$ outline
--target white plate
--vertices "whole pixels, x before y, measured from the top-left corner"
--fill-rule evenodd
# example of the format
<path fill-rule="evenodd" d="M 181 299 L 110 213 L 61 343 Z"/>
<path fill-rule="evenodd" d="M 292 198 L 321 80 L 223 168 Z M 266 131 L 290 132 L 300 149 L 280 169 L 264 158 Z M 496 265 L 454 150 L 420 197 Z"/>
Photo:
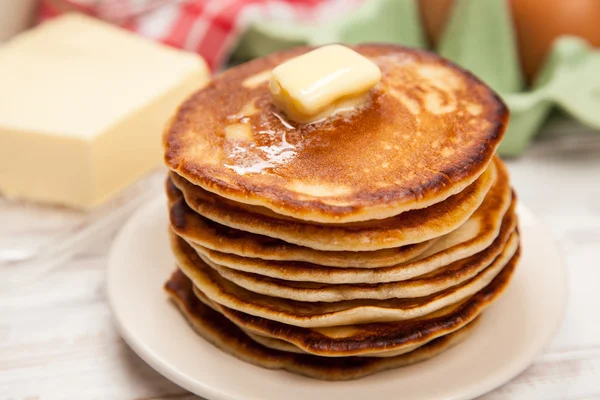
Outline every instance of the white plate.
<path fill-rule="evenodd" d="M 167 208 L 164 199 L 157 199 L 138 211 L 125 226 L 117 238 L 110 253 L 107 286 L 109 299 L 122 336 L 140 357 L 166 377 L 189 391 L 212 400 L 234 399 L 261 400 L 377 399 L 382 400 L 402 398 L 419 399 L 464 399 L 476 397 L 503 384 L 524 370 L 552 336 L 563 316 L 566 300 L 566 278 L 562 261 L 551 236 L 524 206 L 518 207 L 523 254 L 510 286 L 501 298 L 487 310 L 474 332 L 461 344 L 440 355 L 422 363 L 377 374 L 360 380 L 345 382 L 327 382 L 306 378 L 282 371 L 273 371 L 250 365 L 222 352 L 195 334 L 161 288 L 174 268 L 174 260 L 170 252 L 167 231 Z"/>

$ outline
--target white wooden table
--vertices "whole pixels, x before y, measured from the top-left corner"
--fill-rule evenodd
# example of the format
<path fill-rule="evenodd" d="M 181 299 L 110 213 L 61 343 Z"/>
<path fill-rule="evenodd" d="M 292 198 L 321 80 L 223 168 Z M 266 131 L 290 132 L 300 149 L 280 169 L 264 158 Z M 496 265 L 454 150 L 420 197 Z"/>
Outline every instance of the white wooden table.
<path fill-rule="evenodd" d="M 98 212 L 90 218 L 64 210 L 40 210 L 36 207 L 13 206 L 6 202 L 0 206 L 0 248 L 5 256 L 22 257 L 27 248 L 46 242 L 58 232 L 70 240 L 63 246 L 52 244 L 50 248 L 42 249 L 40 258 L 31 260 L 20 266 L 0 266 L 0 399 L 28 400 L 75 399 L 191 399 L 195 397 L 165 379 L 140 360 L 118 336 L 107 304 L 104 287 L 107 255 L 112 240 L 126 216 L 138 204 L 129 202 L 115 217 Z M 483 397 L 487 400 L 510 399 L 600 399 L 600 135 L 587 135 L 582 128 L 563 124 L 551 129 L 550 137 L 536 143 L 523 158 L 509 162 L 513 181 L 522 202 L 532 208 L 551 230 L 563 248 L 568 270 L 570 297 L 566 319 L 553 341 L 526 371 L 506 385 Z M 160 170 L 128 192 L 139 201 L 161 192 L 162 174 Z M 553 138 L 552 133 L 566 129 L 575 132 L 566 139 Z M 79 224 L 85 228 L 73 238 L 73 224 Z M 16 254 L 7 254 L 7 250 L 17 250 Z"/>

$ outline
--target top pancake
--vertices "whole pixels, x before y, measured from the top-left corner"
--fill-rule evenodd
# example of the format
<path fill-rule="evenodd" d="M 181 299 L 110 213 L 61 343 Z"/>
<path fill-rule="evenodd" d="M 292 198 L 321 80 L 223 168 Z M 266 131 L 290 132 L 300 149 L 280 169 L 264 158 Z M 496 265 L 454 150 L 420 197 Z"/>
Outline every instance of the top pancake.
<path fill-rule="evenodd" d="M 271 102 L 267 83 L 270 70 L 282 62 L 311 50 L 305 47 L 279 53 L 241 65 L 220 75 L 184 103 L 173 118 L 164 136 L 165 158 L 168 167 L 190 182 L 218 195 L 242 203 L 267 207 L 276 213 L 299 219 L 324 223 L 360 221 L 385 218 L 409 210 L 427 207 L 461 191 L 481 175 L 490 161 L 501 138 L 507 121 L 508 111 L 497 95 L 469 73 L 433 54 L 394 45 L 369 45 L 352 47 L 376 63 L 382 71 L 382 81 L 370 92 L 371 102 L 362 109 L 312 124 L 295 124 L 285 120 Z M 249 127 L 235 132 L 225 128 L 234 124 Z"/>

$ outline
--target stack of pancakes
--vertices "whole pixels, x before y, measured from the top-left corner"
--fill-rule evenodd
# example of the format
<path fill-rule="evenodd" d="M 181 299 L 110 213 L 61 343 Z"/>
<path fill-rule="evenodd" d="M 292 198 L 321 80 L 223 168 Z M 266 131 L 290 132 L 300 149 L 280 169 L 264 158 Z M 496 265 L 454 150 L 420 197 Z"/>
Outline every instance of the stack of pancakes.
<path fill-rule="evenodd" d="M 181 106 L 165 132 L 165 159 L 170 171 L 167 185 L 173 249 L 178 268 L 164 287 L 198 333 L 223 350 L 249 362 L 269 368 L 280 368 L 317 378 L 335 380 L 352 379 L 429 358 L 465 339 L 483 310 L 498 298 L 509 282 L 520 253 L 514 197 L 505 165 L 494 155 L 507 123 L 508 111 L 496 95 L 472 75 L 433 54 L 392 45 L 360 45 L 352 48 L 379 65 L 383 80 L 371 91 L 369 103 L 362 108 L 307 125 L 289 122 L 270 101 L 268 86 L 269 71 L 275 66 L 310 49 L 299 48 L 250 62 L 221 74 Z"/>

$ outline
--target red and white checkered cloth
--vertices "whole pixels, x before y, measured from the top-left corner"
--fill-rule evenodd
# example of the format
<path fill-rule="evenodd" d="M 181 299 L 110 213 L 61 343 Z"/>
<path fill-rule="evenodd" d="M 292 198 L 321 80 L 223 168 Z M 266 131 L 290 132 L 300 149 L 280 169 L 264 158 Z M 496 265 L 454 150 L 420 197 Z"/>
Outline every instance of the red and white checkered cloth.
<path fill-rule="evenodd" d="M 355 7 L 362 0 L 42 0 L 40 11 L 40 20 L 52 18 L 69 11 L 77 11 L 86 13 L 166 44 L 201 54 L 205 59 L 213 71 L 220 69 L 232 50 L 240 34 L 249 24 L 258 20 L 280 20 L 292 22 L 309 21 L 319 21 Z"/>

